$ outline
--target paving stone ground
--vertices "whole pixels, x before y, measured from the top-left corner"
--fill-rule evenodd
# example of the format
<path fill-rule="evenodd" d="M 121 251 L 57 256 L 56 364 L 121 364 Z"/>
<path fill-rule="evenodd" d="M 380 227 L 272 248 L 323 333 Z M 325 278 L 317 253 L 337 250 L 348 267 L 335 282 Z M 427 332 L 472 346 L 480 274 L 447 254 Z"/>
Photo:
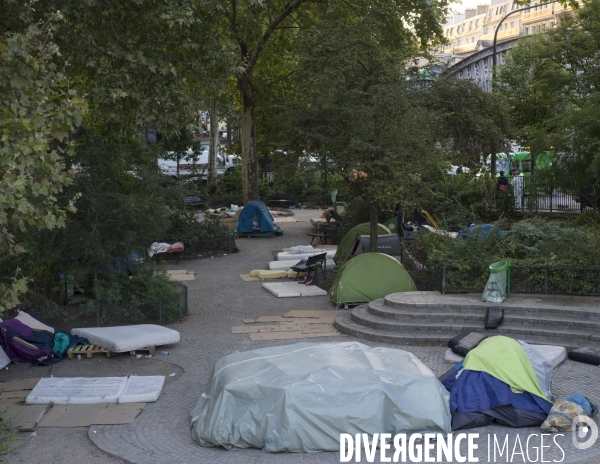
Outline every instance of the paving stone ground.
<path fill-rule="evenodd" d="M 272 258 L 272 250 L 294 245 L 310 243 L 306 233 L 310 231 L 309 218 L 318 215 L 317 211 L 297 210 L 294 217 L 302 222 L 287 222 L 280 224 L 286 235 L 275 238 L 250 238 L 238 239 L 239 253 L 218 258 L 183 261 L 171 268 L 192 270 L 197 273 L 195 281 L 188 282 L 190 316 L 184 321 L 170 326 L 181 332 L 181 343 L 167 348 L 170 352 L 169 360 L 184 369 L 183 376 L 167 385 L 159 401 L 148 405 L 132 425 L 91 426 L 87 435 L 98 448 L 115 457 L 134 463 L 242 463 L 246 464 L 261 463 L 329 463 L 340 462 L 339 453 L 295 454 L 268 454 L 256 449 L 229 451 L 218 448 L 203 448 L 192 441 L 187 416 L 205 388 L 214 364 L 219 358 L 233 352 L 293 343 L 297 341 L 250 341 L 247 335 L 232 335 L 230 329 L 234 325 L 241 325 L 242 318 L 253 318 L 263 315 L 281 315 L 292 309 L 335 309 L 327 297 L 277 299 L 262 288 L 260 282 L 245 282 L 237 275 L 255 269 L 265 269 Z M 579 391 L 600 405 L 600 371 L 598 367 L 573 362 L 566 360 L 556 371 L 553 384 L 553 394 L 559 396 Z M 493 454 L 488 458 L 487 437 L 495 435 L 502 443 L 508 435 L 511 453 L 518 435 L 525 452 L 528 436 L 535 434 L 529 441 L 529 460 L 519 454 L 513 456 L 512 462 L 535 462 L 535 446 L 539 447 L 539 428 L 515 429 L 493 426 L 470 430 L 480 435 L 476 454 L 481 462 L 493 462 Z M 544 445 L 553 445 L 544 449 L 544 461 L 600 463 L 600 442 L 586 450 L 575 450 L 570 434 L 556 439 L 564 451 L 564 459 L 560 449 L 547 436 Z M 413 352 L 439 376 L 452 366 L 443 362 L 444 348 L 423 346 L 415 347 L 373 343 L 345 336 L 316 338 L 310 341 L 341 341 L 356 340 L 372 346 L 390 346 Z M 507 462 L 506 455 L 496 458 L 496 462 Z"/>

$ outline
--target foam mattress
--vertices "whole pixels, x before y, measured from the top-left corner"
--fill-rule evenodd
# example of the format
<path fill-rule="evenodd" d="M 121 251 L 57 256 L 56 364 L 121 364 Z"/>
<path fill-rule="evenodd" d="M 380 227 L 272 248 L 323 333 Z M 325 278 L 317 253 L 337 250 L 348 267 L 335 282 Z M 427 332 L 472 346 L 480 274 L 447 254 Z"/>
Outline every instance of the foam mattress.
<path fill-rule="evenodd" d="M 125 386 L 121 394 L 118 399 L 118 403 L 145 403 L 157 401 L 160 396 L 165 380 L 165 376 L 131 376 L 127 381 Z"/>
<path fill-rule="evenodd" d="M 298 284 L 298 282 L 288 282 L 284 283 L 263 283 L 262 286 L 268 291 L 279 298 L 311 296 L 318 296 L 327 295 L 327 292 L 315 285 L 307 286 L 302 284 Z"/>
<path fill-rule="evenodd" d="M 566 349 L 560 346 L 544 345 L 529 345 L 537 351 L 549 362 L 553 369 L 555 368 L 566 359 Z M 444 355 L 444 362 L 457 363 L 463 360 L 465 358 L 457 354 L 448 349 Z"/>
<path fill-rule="evenodd" d="M 538 351 L 541 355 L 545 357 L 548 362 L 549 362 L 553 369 L 555 368 L 566 359 L 567 354 L 565 348 L 560 346 L 544 345 L 530 345 Z"/>
<path fill-rule="evenodd" d="M 293 254 L 288 252 L 279 252 L 277 260 L 280 261 L 292 260 L 296 260 L 296 263 L 302 259 L 315 255 L 321 254 L 325 251 L 317 251 L 319 252 L 301 253 L 297 254 Z M 328 260 L 329 259 L 333 259 L 336 253 L 336 250 L 326 250 Z"/>
<path fill-rule="evenodd" d="M 51 403 L 60 404 L 144 403 L 157 401 L 160 396 L 165 380 L 164 376 L 130 376 L 132 377 L 72 378 L 42 378 L 33 389 L 26 399 L 27 404 L 47 404 Z"/>
<path fill-rule="evenodd" d="M 180 334 L 175 330 L 157 325 L 149 324 L 109 327 L 75 328 L 71 330 L 72 334 L 87 338 L 90 343 L 107 349 L 113 352 L 122 352 L 133 351 L 161 345 L 173 344 L 180 342 Z"/>
<path fill-rule="evenodd" d="M 119 397 L 124 390 L 127 379 L 126 377 L 84 378 L 79 377 L 75 378 L 64 378 L 53 377 L 49 378 L 41 378 L 26 399 L 26 404 L 48 404 L 53 401 L 56 404 L 87 404 L 110 403 L 117 403 Z"/>
<path fill-rule="evenodd" d="M 300 258 L 293 260 L 273 261 L 269 262 L 269 269 L 272 270 L 284 270 L 286 271 L 290 269 L 297 264 L 303 258 Z"/>

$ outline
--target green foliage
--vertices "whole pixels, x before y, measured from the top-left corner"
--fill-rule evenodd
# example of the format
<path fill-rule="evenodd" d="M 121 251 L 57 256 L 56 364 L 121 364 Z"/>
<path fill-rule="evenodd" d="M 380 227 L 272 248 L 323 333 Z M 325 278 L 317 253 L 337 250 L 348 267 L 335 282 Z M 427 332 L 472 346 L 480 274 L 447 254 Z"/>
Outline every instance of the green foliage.
<path fill-rule="evenodd" d="M 10 417 L 4 413 L 0 413 L 0 456 L 4 456 L 10 453 L 16 447 L 16 443 L 19 439 L 16 433 L 15 428 Z"/>
<path fill-rule="evenodd" d="M 600 46 L 600 0 L 588 0 L 573 16 L 562 18 L 556 29 L 519 41 L 519 45 L 510 52 L 499 73 L 500 84 L 499 89 L 511 110 L 511 116 L 519 130 L 518 138 L 523 146 L 528 146 L 533 154 L 551 150 L 559 154 L 558 159 L 561 171 L 569 174 L 557 177 L 557 181 L 578 182 L 585 194 L 593 199 L 592 203 L 597 206 L 600 186 L 600 74 L 596 71 L 600 65 L 597 51 Z"/>
<path fill-rule="evenodd" d="M 64 226 L 66 210 L 73 209 L 72 199 L 66 199 L 62 205 L 56 201 L 64 185 L 71 183 L 72 173 L 65 171 L 62 157 L 70 152 L 71 143 L 66 139 L 72 128 L 80 123 L 84 109 L 84 103 L 70 87 L 70 81 L 52 61 L 59 53 L 47 32 L 32 25 L 26 32 L 11 34 L 0 39 L 0 253 L 20 254 L 25 250 L 15 239 L 15 235 L 31 229 L 51 229 Z M 5 275 L 0 281 L 0 314 L 5 308 L 14 306 L 18 301 L 18 295 L 24 291 L 26 280 L 13 278 Z"/>
<path fill-rule="evenodd" d="M 127 273 L 111 272 L 101 275 L 94 283 L 93 294 L 94 298 L 88 304 L 116 305 L 159 300 L 162 299 L 168 299 L 178 294 L 178 283 L 172 280 L 168 277 L 164 268 L 158 268 L 154 266 L 140 266 L 135 268 L 133 276 L 129 276 Z"/>
<path fill-rule="evenodd" d="M 489 275 L 488 266 L 494 262 L 509 260 L 514 268 L 511 281 L 516 291 L 544 292 L 546 265 L 549 271 L 549 289 L 555 293 L 599 293 L 600 288 L 596 288 L 599 275 L 586 274 L 584 268 L 600 268 L 600 233 L 598 229 L 578 228 L 574 224 L 540 219 L 528 219 L 514 223 L 511 228 L 506 221 L 498 221 L 495 225 L 505 233 L 496 232 L 485 238 L 476 234 L 454 240 L 440 235 L 430 234 L 421 235 L 411 252 L 416 260 L 425 265 L 425 269 L 419 267 L 409 260 L 406 267 L 420 279 L 441 280 L 442 267 L 446 266 L 446 291 L 481 291 Z"/>

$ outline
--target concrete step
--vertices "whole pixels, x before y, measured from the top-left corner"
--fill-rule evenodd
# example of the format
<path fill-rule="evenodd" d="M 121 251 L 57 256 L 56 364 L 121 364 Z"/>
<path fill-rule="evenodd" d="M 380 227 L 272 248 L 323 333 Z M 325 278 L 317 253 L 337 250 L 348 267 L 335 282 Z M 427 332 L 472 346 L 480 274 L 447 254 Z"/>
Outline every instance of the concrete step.
<path fill-rule="evenodd" d="M 501 307 L 505 309 L 505 313 L 511 312 L 538 318 L 553 317 L 583 321 L 600 322 L 600 308 L 569 306 L 561 306 L 537 302 L 535 298 L 528 299 L 524 298 L 509 298 L 499 305 L 480 301 L 480 295 L 444 295 L 434 292 L 406 292 L 388 295 L 383 299 L 372 302 L 375 308 L 381 310 L 382 306 L 395 309 L 402 309 L 421 314 L 433 313 L 441 311 L 451 311 L 455 313 L 470 314 L 478 314 L 481 310 L 485 315 L 485 310 L 490 307 Z M 388 317 L 383 312 L 381 317 Z M 393 318 L 393 311 L 389 313 Z"/>
<path fill-rule="evenodd" d="M 451 325 L 461 324 L 470 325 L 474 324 L 481 328 L 484 324 L 486 309 L 437 308 L 431 307 L 424 311 L 407 308 L 392 308 L 384 304 L 384 299 L 378 299 L 368 304 L 368 313 L 377 318 L 391 322 L 395 321 L 409 323 L 417 321 L 438 321 L 447 323 Z M 556 330 L 571 329 L 594 333 L 600 333 L 600 321 L 577 318 L 577 319 L 568 318 L 555 315 L 533 315 L 527 311 L 522 311 L 517 308 L 505 308 L 504 325 L 534 328 L 544 328 L 548 330 Z"/>
<path fill-rule="evenodd" d="M 370 341 L 406 345 L 431 345 L 446 346 L 450 339 L 468 327 L 458 327 L 432 330 L 418 330 L 416 326 L 403 326 L 397 327 L 393 330 L 384 330 L 359 324 L 353 318 L 351 312 L 355 310 L 348 310 L 341 313 L 336 316 L 334 324 L 338 331 L 345 334 Z M 600 337 L 593 338 L 577 337 L 572 334 L 566 334 L 541 332 L 531 333 L 516 333 L 510 330 L 485 330 L 478 327 L 472 329 L 490 336 L 497 335 L 502 335 L 521 340 L 534 344 L 547 344 L 563 346 L 569 349 L 587 346 L 600 347 Z"/>
<path fill-rule="evenodd" d="M 371 314 L 367 304 L 351 310 L 351 318 L 356 324 L 384 331 L 412 331 L 416 333 L 443 334 L 456 334 L 465 330 L 471 330 L 494 334 L 510 335 L 520 339 L 530 336 L 541 337 L 553 337 L 558 335 L 563 339 L 572 340 L 573 344 L 590 343 L 590 337 L 595 335 L 600 336 L 600 329 L 564 327 L 547 327 L 538 325 L 526 326 L 505 321 L 498 329 L 488 330 L 484 328 L 483 320 L 459 321 L 429 317 L 418 320 L 399 321 L 380 318 Z"/>

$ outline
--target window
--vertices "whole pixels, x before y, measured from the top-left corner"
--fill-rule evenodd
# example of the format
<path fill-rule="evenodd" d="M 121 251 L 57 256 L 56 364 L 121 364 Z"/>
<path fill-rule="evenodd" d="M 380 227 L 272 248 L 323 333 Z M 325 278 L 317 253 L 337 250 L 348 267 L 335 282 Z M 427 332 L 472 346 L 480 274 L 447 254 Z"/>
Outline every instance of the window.
<path fill-rule="evenodd" d="M 550 27 L 551 29 L 554 28 L 555 23 L 553 22 L 555 21 L 551 21 L 550 23 Z"/>
<path fill-rule="evenodd" d="M 475 24 L 475 28 L 479 27 L 478 26 L 478 20 L 476 20 Z"/>
<path fill-rule="evenodd" d="M 530 28 L 526 27 L 524 29 L 524 35 L 529 35 L 529 29 Z"/>
<path fill-rule="evenodd" d="M 515 28 L 514 27 L 514 21 L 512 21 L 510 25 L 511 29 Z"/>
<path fill-rule="evenodd" d="M 460 47 L 460 44 L 461 40 L 459 39 L 458 38 L 456 43 L 458 47 L 459 45 Z"/>

